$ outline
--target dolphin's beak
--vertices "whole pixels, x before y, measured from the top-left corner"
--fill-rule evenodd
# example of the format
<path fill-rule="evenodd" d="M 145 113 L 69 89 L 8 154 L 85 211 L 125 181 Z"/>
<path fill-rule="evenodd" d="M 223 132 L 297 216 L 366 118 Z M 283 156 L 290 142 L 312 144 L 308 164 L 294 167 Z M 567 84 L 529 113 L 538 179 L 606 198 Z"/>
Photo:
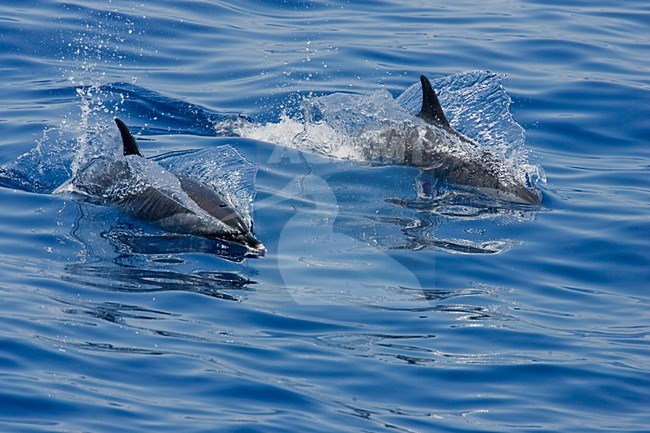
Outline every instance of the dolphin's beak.
<path fill-rule="evenodd" d="M 245 241 L 246 246 L 250 249 L 250 255 L 256 257 L 264 257 L 266 252 L 266 247 L 254 236 L 250 233 L 247 233 Z"/>

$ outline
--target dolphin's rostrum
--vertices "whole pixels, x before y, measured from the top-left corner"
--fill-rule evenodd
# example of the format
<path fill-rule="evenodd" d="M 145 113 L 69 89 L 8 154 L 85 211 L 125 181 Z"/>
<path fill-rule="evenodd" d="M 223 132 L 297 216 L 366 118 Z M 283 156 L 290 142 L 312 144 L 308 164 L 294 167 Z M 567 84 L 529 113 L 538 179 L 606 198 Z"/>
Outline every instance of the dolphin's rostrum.
<path fill-rule="evenodd" d="M 142 220 L 151 222 L 166 230 L 176 233 L 190 234 L 219 239 L 243 245 L 254 255 L 264 255 L 265 247 L 252 233 L 252 223 L 247 223 L 227 198 L 211 187 L 183 175 L 175 175 L 164 169 L 154 161 L 144 158 L 127 126 L 120 119 L 115 119 L 122 138 L 124 157 L 115 159 L 103 157 L 94 159 L 76 175 L 72 182 L 73 190 L 117 206 L 130 216 Z"/>

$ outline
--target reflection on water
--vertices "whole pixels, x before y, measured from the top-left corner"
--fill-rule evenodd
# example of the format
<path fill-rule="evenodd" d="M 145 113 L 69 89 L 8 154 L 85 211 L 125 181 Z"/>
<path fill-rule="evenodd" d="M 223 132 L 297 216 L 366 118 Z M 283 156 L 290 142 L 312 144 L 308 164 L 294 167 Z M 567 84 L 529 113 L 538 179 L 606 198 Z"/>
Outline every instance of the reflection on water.
<path fill-rule="evenodd" d="M 154 270 L 109 264 L 93 263 L 77 263 L 66 266 L 66 273 L 61 277 L 66 281 L 108 291 L 134 293 L 179 291 L 195 293 L 219 299 L 238 301 L 240 297 L 230 292 L 240 292 L 250 290 L 249 286 L 256 282 L 233 272 L 220 272 L 198 271 L 190 273 L 170 270 Z"/>
<path fill-rule="evenodd" d="M 139 228 L 126 223 L 122 223 L 102 233 L 102 237 L 108 240 L 120 257 L 116 260 L 122 262 L 134 255 L 162 256 L 150 258 L 154 261 L 178 262 L 183 260 L 174 255 L 189 253 L 201 253 L 215 255 L 236 262 L 242 262 L 248 255 L 248 249 L 244 246 L 216 239 L 205 238 L 198 236 L 164 233 L 156 234 L 148 233 Z"/>
<path fill-rule="evenodd" d="M 423 289 L 411 294 L 415 296 L 411 302 L 395 303 L 391 305 L 375 305 L 367 307 L 380 313 L 412 318 L 414 314 L 421 319 L 426 319 L 426 325 L 420 328 L 409 328 L 400 333 L 367 332 L 362 326 L 353 331 L 325 333 L 317 337 L 318 344 L 335 347 L 358 357 L 373 359 L 392 364 L 411 364 L 423 366 L 431 366 L 437 364 L 492 364 L 514 362 L 518 360 L 498 352 L 492 352 L 484 348 L 490 345 L 485 341 L 482 348 L 476 347 L 461 329 L 466 329 L 478 334 L 480 329 L 487 334 L 500 332 L 509 328 L 508 322 L 518 322 L 514 312 L 514 307 L 498 299 L 503 287 L 478 286 L 455 290 L 435 289 Z M 447 331 L 454 328 L 458 329 L 458 341 L 449 340 Z M 411 292 L 409 288 L 402 288 L 407 293 Z"/>

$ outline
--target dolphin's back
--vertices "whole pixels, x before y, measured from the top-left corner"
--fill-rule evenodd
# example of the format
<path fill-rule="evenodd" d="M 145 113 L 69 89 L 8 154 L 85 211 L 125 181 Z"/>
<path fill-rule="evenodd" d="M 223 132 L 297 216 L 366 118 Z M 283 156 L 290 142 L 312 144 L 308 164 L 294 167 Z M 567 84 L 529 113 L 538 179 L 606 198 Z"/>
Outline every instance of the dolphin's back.
<path fill-rule="evenodd" d="M 76 191 L 98 199 L 103 202 L 116 205 L 129 215 L 147 221 L 156 221 L 180 214 L 190 214 L 195 213 L 179 201 L 170 191 L 166 191 L 147 182 L 143 182 L 137 173 L 137 169 L 127 159 L 115 160 L 108 158 L 101 157 L 93 160 L 75 175 L 74 183 Z"/>

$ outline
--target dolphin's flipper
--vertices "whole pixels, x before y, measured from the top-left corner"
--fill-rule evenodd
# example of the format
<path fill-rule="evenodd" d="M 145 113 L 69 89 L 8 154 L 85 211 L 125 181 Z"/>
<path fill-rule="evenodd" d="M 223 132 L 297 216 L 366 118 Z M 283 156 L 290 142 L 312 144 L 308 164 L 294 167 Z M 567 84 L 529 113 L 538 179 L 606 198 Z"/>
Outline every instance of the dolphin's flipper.
<path fill-rule="evenodd" d="M 115 118 L 115 122 L 120 132 L 123 143 L 123 155 L 134 155 L 143 156 L 138 147 L 134 137 L 133 137 L 128 128 L 119 118 Z"/>
<path fill-rule="evenodd" d="M 428 78 L 423 75 L 420 76 L 422 91 L 422 106 L 421 111 L 416 115 L 432 125 L 448 128 L 451 128 L 434 90 Z"/>
<path fill-rule="evenodd" d="M 235 209 L 215 190 L 199 182 L 182 175 L 177 175 L 182 188 L 195 203 L 202 209 L 215 218 L 237 231 L 244 232 L 248 231 L 247 225 Z"/>

